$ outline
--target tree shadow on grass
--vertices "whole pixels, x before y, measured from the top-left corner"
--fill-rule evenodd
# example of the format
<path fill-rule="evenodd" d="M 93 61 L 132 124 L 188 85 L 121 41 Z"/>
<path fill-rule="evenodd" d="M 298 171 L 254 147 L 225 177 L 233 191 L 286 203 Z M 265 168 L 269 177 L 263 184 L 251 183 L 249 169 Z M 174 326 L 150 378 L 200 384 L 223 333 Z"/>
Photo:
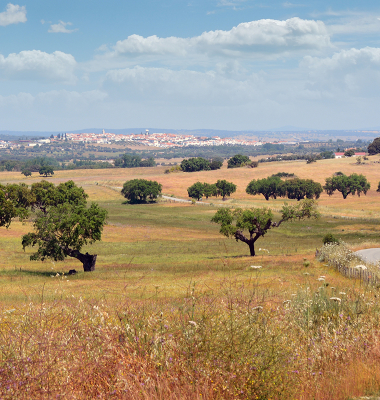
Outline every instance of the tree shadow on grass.
<path fill-rule="evenodd" d="M 138 205 L 138 204 L 142 205 L 153 204 L 157 204 L 157 201 L 154 200 L 150 201 L 149 200 L 145 201 L 135 201 L 127 200 L 122 202 L 123 205 Z"/>
<path fill-rule="evenodd" d="M 31 270 L 19 269 L 20 270 L 16 270 L 4 271 L 0 272 L 0 275 L 23 275 L 32 276 L 47 277 L 56 276 L 58 272 L 60 276 L 72 276 L 77 274 L 69 274 L 68 272 L 58 271 L 35 271 Z"/>

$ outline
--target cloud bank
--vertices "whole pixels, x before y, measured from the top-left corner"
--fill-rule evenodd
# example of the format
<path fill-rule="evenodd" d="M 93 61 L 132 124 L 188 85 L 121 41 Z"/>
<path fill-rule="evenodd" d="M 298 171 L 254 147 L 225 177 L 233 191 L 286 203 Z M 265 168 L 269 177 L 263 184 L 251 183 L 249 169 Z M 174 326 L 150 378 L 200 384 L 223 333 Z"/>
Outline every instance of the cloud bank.
<path fill-rule="evenodd" d="M 283 21 L 268 19 L 242 23 L 228 31 L 220 30 L 205 32 L 198 36 L 190 38 L 183 38 L 175 37 L 161 38 L 154 35 L 145 38 L 135 34 L 124 40 L 118 41 L 109 54 L 111 56 L 168 55 L 186 56 L 192 54 L 202 54 L 210 56 L 220 54 L 226 56 L 235 57 L 239 55 L 261 53 L 266 54 L 281 53 L 302 50 L 316 50 L 331 47 L 330 38 L 325 25 L 322 21 L 304 20 L 296 17 Z"/>
<path fill-rule="evenodd" d="M 75 83 L 76 79 L 74 72 L 76 65 L 75 59 L 72 55 L 64 53 L 60 51 L 56 51 L 50 54 L 39 50 L 32 50 L 30 51 L 22 51 L 18 54 L 12 53 L 5 57 L 0 54 L 0 78 L 4 79 L 19 80 L 33 80 L 49 82 L 54 82 Z"/>

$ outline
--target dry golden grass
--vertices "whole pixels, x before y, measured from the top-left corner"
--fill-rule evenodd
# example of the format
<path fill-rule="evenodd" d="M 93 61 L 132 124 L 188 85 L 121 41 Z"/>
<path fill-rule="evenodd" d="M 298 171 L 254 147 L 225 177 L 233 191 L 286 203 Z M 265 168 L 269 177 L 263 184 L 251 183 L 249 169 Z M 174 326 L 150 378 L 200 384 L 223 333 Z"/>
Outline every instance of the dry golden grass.
<path fill-rule="evenodd" d="M 72 179 L 84 188 L 92 201 L 97 201 L 110 212 L 110 224 L 104 227 L 103 241 L 87 248 L 98 255 L 97 270 L 92 274 L 63 275 L 62 271 L 81 268 L 76 260 L 68 259 L 61 263 L 29 261 L 32 248 L 23 253 L 19 237 L 30 231 L 30 224 L 13 223 L 10 229 L 0 228 L 0 333 L 3 341 L 0 356 L 0 398 L 13 399 L 65 398 L 70 399 L 110 398 L 131 399 L 334 399 L 343 400 L 379 390 L 378 345 L 380 298 L 377 288 L 366 288 L 357 281 L 347 279 L 314 258 L 315 247 L 321 243 L 321 232 L 332 229 L 335 234 L 341 232 L 359 248 L 378 247 L 378 224 L 370 219 L 380 217 L 377 187 L 380 177 L 376 163 L 358 167 L 353 159 L 320 161 L 308 165 L 304 162 L 264 163 L 255 169 L 243 168 L 193 173 L 163 174 L 167 167 L 127 169 L 59 171 L 48 181 L 58 183 Z M 365 174 L 373 187 L 367 196 L 347 198 L 322 195 L 319 204 L 324 217 L 322 221 L 290 224 L 269 235 L 256 246 L 263 247 L 255 258 L 248 257 L 246 245 L 219 236 L 217 225 L 209 223 L 215 208 L 172 203 L 144 206 L 124 206 L 120 188 L 126 180 L 137 178 L 152 179 L 161 183 L 165 194 L 187 198 L 187 187 L 197 181 L 213 183 L 218 179 L 226 179 L 238 185 L 238 191 L 226 202 L 210 199 L 214 203 L 245 206 L 268 206 L 279 210 L 284 199 L 266 202 L 263 197 L 246 195 L 245 188 L 250 180 L 269 176 L 278 172 L 288 172 L 324 183 L 324 179 L 338 171 L 348 174 L 355 172 Z M 38 174 L 26 179 L 19 173 L 1 172 L 1 181 L 33 183 L 42 179 Z M 348 294 L 341 304 L 331 303 L 330 297 L 340 292 Z M 356 220 L 333 218 L 341 215 L 360 218 Z M 254 264 L 263 267 L 257 270 L 249 268 Z M 325 276 L 324 284 L 317 280 L 321 275 Z M 360 243 L 354 241 L 360 232 Z M 311 265 L 304 266 L 305 257 Z"/>

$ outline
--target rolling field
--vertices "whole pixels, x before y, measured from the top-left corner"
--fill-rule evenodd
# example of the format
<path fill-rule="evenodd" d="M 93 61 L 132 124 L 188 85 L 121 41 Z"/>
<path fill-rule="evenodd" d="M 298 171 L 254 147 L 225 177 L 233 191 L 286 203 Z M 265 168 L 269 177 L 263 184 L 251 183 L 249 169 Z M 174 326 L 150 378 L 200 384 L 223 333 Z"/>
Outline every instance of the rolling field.
<path fill-rule="evenodd" d="M 342 276 L 329 266 L 314 259 L 315 249 L 321 247 L 323 237 L 328 231 L 355 249 L 380 247 L 380 194 L 376 192 L 380 177 L 378 156 L 374 156 L 364 165 L 355 165 L 355 159 L 325 160 L 310 164 L 298 161 L 260 164 L 258 168 L 223 169 L 216 171 L 164 174 L 166 167 L 126 169 L 59 171 L 47 180 L 58 183 L 72 179 L 109 213 L 102 240 L 83 250 L 98 255 L 96 271 L 84 274 L 77 259 L 67 259 L 62 262 L 28 260 L 33 249 L 22 250 L 20 236 L 31 231 L 31 223 L 14 222 L 9 229 L 0 229 L 0 316 L 1 349 L 0 398 L 28 398 L 223 399 L 343 399 L 377 392 L 380 388 L 378 318 L 380 311 L 379 290 Z M 271 231 L 257 242 L 257 257 L 249 257 L 248 245 L 219 235 L 219 227 L 209 221 L 220 206 L 269 207 L 278 213 L 285 199 L 265 201 L 264 196 L 248 196 L 245 189 L 250 180 L 266 177 L 278 172 L 294 173 L 301 178 L 311 178 L 323 184 L 325 179 L 338 170 L 346 174 L 363 173 L 372 185 L 367 196 L 343 198 L 337 194 L 330 197 L 323 193 L 318 203 L 322 219 L 287 223 Z M 197 181 L 215 183 L 219 178 L 234 182 L 239 189 L 228 201 L 208 198 L 207 205 L 193 205 L 164 201 L 148 205 L 127 205 L 120 193 L 123 182 L 135 178 L 153 179 L 162 184 L 164 194 L 187 199 L 187 187 Z M 34 173 L 29 179 L 16 172 L 0 172 L 1 183 L 32 183 L 42 179 Z M 76 276 L 63 275 L 73 268 L 80 272 Z"/>

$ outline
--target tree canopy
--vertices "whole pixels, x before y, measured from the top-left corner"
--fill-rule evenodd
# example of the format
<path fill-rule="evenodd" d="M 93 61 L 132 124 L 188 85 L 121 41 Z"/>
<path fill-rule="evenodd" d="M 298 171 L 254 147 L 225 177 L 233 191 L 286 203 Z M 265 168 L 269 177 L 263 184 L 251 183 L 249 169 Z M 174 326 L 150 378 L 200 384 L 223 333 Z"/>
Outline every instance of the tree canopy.
<path fill-rule="evenodd" d="M 264 236 L 269 230 L 280 226 L 283 222 L 308 218 L 319 218 L 316 201 L 312 199 L 306 199 L 301 202 L 291 206 L 285 203 L 281 211 L 281 219 L 277 222 L 273 221 L 274 216 L 271 210 L 267 208 L 261 208 L 243 209 L 239 208 L 234 210 L 227 208 L 222 208 L 217 211 L 211 221 L 220 225 L 220 233 L 227 237 L 232 237 L 239 241 L 246 243 L 249 247 L 251 256 L 255 256 L 255 243 L 259 238 Z"/>
<path fill-rule="evenodd" d="M 232 193 L 236 192 L 237 187 L 234 183 L 226 181 L 227 180 L 218 180 L 216 184 L 217 192 L 217 194 L 223 197 L 223 199 L 224 201 L 228 195 L 229 197 Z"/>
<path fill-rule="evenodd" d="M 187 172 L 194 172 L 198 171 L 207 170 L 205 171 L 211 170 L 210 162 L 207 160 L 201 157 L 197 157 L 195 158 L 191 158 L 182 160 L 181 165 L 180 163 L 182 171 Z"/>
<path fill-rule="evenodd" d="M 145 203 L 149 201 L 152 202 L 156 200 L 161 194 L 162 189 L 162 185 L 157 182 L 143 179 L 134 179 L 124 183 L 123 188 L 121 191 L 122 195 L 130 201 L 130 203 Z"/>
<path fill-rule="evenodd" d="M 215 182 L 214 184 L 204 183 L 203 186 L 203 194 L 206 198 L 213 196 L 217 196 L 218 193 L 217 188 Z"/>
<path fill-rule="evenodd" d="M 322 185 L 310 179 L 305 179 L 295 178 L 284 181 L 282 181 L 278 175 L 275 175 L 267 178 L 257 180 L 253 180 L 247 185 L 246 192 L 253 195 L 259 194 L 263 194 L 266 200 L 270 198 L 276 199 L 278 197 L 286 197 L 290 199 L 295 199 L 300 200 L 305 198 L 312 199 L 318 199 L 323 191 Z"/>
<path fill-rule="evenodd" d="M 361 193 L 364 193 L 365 195 L 370 188 L 370 184 L 364 175 L 355 173 L 348 176 L 344 174 L 339 175 L 330 177 L 326 179 L 326 183 L 324 189 L 330 197 L 335 191 L 339 191 L 342 195 L 345 200 L 349 194 L 353 195 L 357 194 L 360 198 Z"/>
<path fill-rule="evenodd" d="M 290 179 L 284 182 L 285 191 L 286 193 L 286 197 L 290 199 L 297 199 L 298 201 L 306 198 L 309 199 L 314 199 L 312 198 L 318 199 L 323 191 L 322 185 L 321 184 L 310 179 L 306 179 L 294 178 L 295 179 Z"/>
<path fill-rule="evenodd" d="M 46 177 L 54 175 L 54 170 L 52 166 L 48 165 L 43 165 L 45 166 L 41 166 L 39 170 L 39 174 L 44 176 Z"/>
<path fill-rule="evenodd" d="M 20 172 L 26 177 L 31 176 L 32 174 L 32 172 L 28 169 L 24 169 Z"/>
<path fill-rule="evenodd" d="M 349 149 L 345 151 L 344 154 L 345 157 L 351 157 L 355 155 L 355 150 L 353 149 Z"/>
<path fill-rule="evenodd" d="M 201 183 L 201 182 L 197 182 L 195 183 L 187 189 L 189 197 L 196 199 L 199 201 L 202 197 L 204 192 L 204 184 Z"/>
<path fill-rule="evenodd" d="M 8 228 L 14 218 L 18 218 L 21 220 L 27 218 L 29 214 L 28 209 L 31 205 L 32 197 L 29 190 L 27 185 L 23 184 L 13 184 L 1 185 L 0 183 L 0 226 L 4 226 Z"/>
<path fill-rule="evenodd" d="M 375 138 L 371 144 L 369 144 L 368 149 L 368 151 L 369 155 L 373 155 L 378 154 L 380 153 L 380 136 L 379 138 Z"/>
<path fill-rule="evenodd" d="M 246 189 L 246 193 L 253 195 L 261 194 L 264 195 L 265 199 L 269 201 L 269 198 L 274 198 L 281 197 L 285 195 L 285 191 L 284 182 L 277 176 L 272 176 L 264 179 L 253 180 L 249 183 Z"/>
<path fill-rule="evenodd" d="M 221 158 L 215 158 L 210 161 L 210 169 L 212 170 L 216 170 L 221 168 L 223 164 L 223 159 Z"/>
<path fill-rule="evenodd" d="M 237 168 L 243 166 L 241 165 L 245 165 L 250 162 L 250 161 L 249 157 L 244 155 L 238 154 L 236 154 L 227 161 L 228 166 L 226 167 L 231 168 Z"/>
<path fill-rule="evenodd" d="M 88 209 L 84 204 L 74 205 L 69 203 L 48 207 L 47 211 L 38 210 L 33 224 L 35 232 L 26 234 L 22 238 L 22 245 L 24 249 L 29 246 L 38 246 L 37 251 L 29 257 L 32 260 L 44 260 L 47 258 L 56 261 L 62 261 L 68 256 L 76 258 L 83 263 L 84 271 L 94 271 L 97 255 L 84 254 L 80 252 L 81 248 L 85 245 L 90 244 L 101 239 L 102 230 L 107 216 L 107 211 L 99 207 L 96 203 L 92 203 Z"/>
<path fill-rule="evenodd" d="M 0 226 L 8 227 L 13 219 L 18 217 L 22 220 L 29 216 L 30 211 L 34 211 L 33 220 L 34 232 L 22 236 L 22 248 L 38 246 L 37 251 L 31 256 L 31 260 L 43 260 L 48 258 L 58 261 L 68 256 L 76 258 L 82 262 L 85 271 L 91 271 L 95 269 L 97 255 L 83 254 L 79 251 L 85 245 L 101 239 L 102 230 L 108 213 L 94 202 L 87 208 L 87 194 L 71 180 L 56 186 L 48 181 L 42 181 L 33 184 L 31 188 L 24 184 L 0 185 Z"/>

